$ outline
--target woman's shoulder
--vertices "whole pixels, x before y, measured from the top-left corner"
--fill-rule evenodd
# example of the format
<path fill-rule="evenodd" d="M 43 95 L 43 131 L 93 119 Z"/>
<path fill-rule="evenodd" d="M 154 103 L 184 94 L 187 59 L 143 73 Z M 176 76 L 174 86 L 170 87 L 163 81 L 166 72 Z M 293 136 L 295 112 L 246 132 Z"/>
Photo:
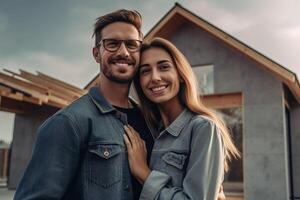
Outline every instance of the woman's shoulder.
<path fill-rule="evenodd" d="M 191 119 L 190 124 L 192 132 L 193 135 L 197 135 L 197 137 L 203 137 L 210 138 L 215 136 L 218 135 L 219 131 L 218 127 L 217 127 L 215 122 L 210 117 L 199 114 L 194 114 L 194 115 Z"/>
<path fill-rule="evenodd" d="M 194 126 L 198 127 L 207 126 L 215 126 L 215 122 L 209 117 L 204 115 L 193 113 L 193 117 L 191 119 L 190 123 Z"/>

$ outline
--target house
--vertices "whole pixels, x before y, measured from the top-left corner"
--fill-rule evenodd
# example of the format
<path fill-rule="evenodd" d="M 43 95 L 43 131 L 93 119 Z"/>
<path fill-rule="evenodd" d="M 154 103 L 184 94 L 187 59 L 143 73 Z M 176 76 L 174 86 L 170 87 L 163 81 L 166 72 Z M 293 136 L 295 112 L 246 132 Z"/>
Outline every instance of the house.
<path fill-rule="evenodd" d="M 145 37 L 146 41 L 156 37 L 163 37 L 173 42 L 184 54 L 190 62 L 199 80 L 206 104 L 221 114 L 225 119 L 232 131 L 234 141 L 242 153 L 242 160 L 232 162 L 231 170 L 225 178 L 225 191 L 230 199 L 263 200 L 271 199 L 273 200 L 292 199 L 300 196 L 300 91 L 299 82 L 295 74 L 282 66 L 246 45 L 242 42 L 177 4 L 153 27 Z M 97 84 L 97 76 L 85 87 L 87 89 Z"/>

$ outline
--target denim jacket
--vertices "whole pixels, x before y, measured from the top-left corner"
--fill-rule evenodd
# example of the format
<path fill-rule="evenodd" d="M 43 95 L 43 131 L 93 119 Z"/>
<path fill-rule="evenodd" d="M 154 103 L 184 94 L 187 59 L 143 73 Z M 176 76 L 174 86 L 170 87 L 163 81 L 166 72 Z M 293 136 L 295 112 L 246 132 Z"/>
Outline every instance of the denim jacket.
<path fill-rule="evenodd" d="M 92 88 L 88 93 L 72 103 L 71 105 L 61 110 L 50 118 L 39 128 L 36 142 L 31 161 L 29 163 L 15 194 L 14 200 L 45 199 L 64 199 L 97 200 L 101 199 L 114 200 L 132 200 L 131 176 L 123 138 L 124 129 L 122 124 L 127 124 L 126 115 L 118 111 L 110 105 L 96 88 Z"/>
<path fill-rule="evenodd" d="M 219 132 L 213 122 L 203 116 L 194 114 L 186 108 L 176 119 L 171 125 L 161 132 L 155 140 L 150 162 L 150 167 L 152 170 L 145 182 L 143 188 L 140 198 L 142 200 L 150 200 L 154 199 L 159 200 L 172 199 L 181 200 L 185 199 L 196 200 L 215 200 L 217 196 L 223 178 L 224 164 L 224 146 Z"/>

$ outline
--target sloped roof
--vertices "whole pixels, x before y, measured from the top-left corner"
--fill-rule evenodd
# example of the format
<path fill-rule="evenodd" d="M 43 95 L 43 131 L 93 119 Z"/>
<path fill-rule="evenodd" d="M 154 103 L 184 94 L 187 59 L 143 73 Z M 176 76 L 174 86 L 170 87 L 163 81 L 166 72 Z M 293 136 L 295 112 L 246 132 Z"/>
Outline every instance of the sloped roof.
<path fill-rule="evenodd" d="M 182 7 L 180 4 L 176 3 L 172 9 L 151 29 L 145 37 L 145 41 L 150 40 L 155 37 L 160 37 L 167 38 L 179 28 L 183 23 L 190 22 L 203 29 L 212 35 L 248 56 L 263 66 L 263 68 L 269 72 L 283 82 L 290 90 L 294 96 L 296 100 L 300 103 L 300 86 L 296 74 L 279 64 L 270 59 L 253 49 L 243 43 L 237 39 L 221 30 L 188 10 Z"/>
<path fill-rule="evenodd" d="M 58 108 L 64 107 L 73 101 L 81 96 L 86 93 L 86 90 L 81 89 L 57 79 L 54 78 L 39 72 L 35 74 L 22 70 L 17 73 L 4 69 L 4 71 L 0 73 L 0 109 L 6 110 L 5 106 L 2 103 L 1 98 L 4 98 L 14 100 L 15 102 L 22 103 L 37 105 L 41 106 L 46 105 Z"/>

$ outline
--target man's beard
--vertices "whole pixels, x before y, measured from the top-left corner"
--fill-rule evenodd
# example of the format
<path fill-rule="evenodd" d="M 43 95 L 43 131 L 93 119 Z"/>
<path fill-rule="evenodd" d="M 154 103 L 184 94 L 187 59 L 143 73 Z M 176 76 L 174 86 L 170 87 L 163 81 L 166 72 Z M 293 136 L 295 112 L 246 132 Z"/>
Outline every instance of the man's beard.
<path fill-rule="evenodd" d="M 113 75 L 110 70 L 109 72 L 105 70 L 102 71 L 104 72 L 102 72 L 105 77 L 110 80 L 114 82 L 122 84 L 126 84 L 131 83 L 134 75 L 133 76 L 126 79 L 123 79 Z"/>
<path fill-rule="evenodd" d="M 118 57 L 113 57 L 108 60 L 108 65 L 105 65 L 103 62 L 102 65 L 103 66 L 102 71 L 103 75 L 108 79 L 114 82 L 122 84 L 128 84 L 132 82 L 133 78 L 137 71 L 137 68 L 135 60 L 126 58 Z M 121 60 L 126 61 L 132 65 L 131 67 L 135 68 L 135 71 L 132 75 L 132 76 L 125 78 L 121 78 L 113 74 L 111 67 L 109 65 L 112 65 Z"/>

